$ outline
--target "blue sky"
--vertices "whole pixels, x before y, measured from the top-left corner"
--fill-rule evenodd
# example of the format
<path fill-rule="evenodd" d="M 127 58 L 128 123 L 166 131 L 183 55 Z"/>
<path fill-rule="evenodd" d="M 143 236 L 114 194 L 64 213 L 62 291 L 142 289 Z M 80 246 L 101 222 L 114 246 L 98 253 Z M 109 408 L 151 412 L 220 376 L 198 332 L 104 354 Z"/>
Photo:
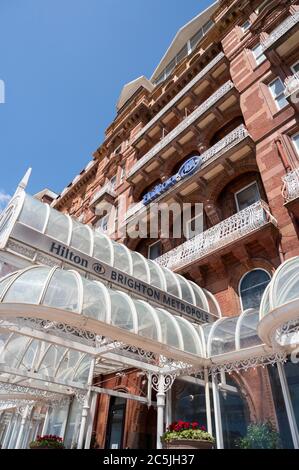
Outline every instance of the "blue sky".
<path fill-rule="evenodd" d="M 142 75 L 150 77 L 178 29 L 213 2 L 208 0 L 0 0 L 0 78 L 5 84 L 5 104 L 0 104 L 0 210 L 13 192 L 18 181 L 30 165 L 33 169 L 28 191 L 33 194 L 46 186 L 59 193 L 86 164 L 103 139 L 104 131 L 115 117 L 115 105 L 124 84 Z"/>

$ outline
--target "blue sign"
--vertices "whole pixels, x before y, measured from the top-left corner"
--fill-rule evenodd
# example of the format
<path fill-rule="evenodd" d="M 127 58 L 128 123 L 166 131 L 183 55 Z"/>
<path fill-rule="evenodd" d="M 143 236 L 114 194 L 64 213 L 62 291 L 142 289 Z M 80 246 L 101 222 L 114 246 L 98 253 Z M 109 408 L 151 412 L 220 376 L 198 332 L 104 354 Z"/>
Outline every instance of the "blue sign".
<path fill-rule="evenodd" d="M 173 176 L 164 182 L 154 187 L 155 188 L 143 196 L 143 204 L 147 205 L 176 184 L 178 182 L 183 179 L 192 175 L 199 169 L 202 163 L 202 158 L 199 156 L 194 156 L 186 161 L 179 170 L 177 174 Z"/>

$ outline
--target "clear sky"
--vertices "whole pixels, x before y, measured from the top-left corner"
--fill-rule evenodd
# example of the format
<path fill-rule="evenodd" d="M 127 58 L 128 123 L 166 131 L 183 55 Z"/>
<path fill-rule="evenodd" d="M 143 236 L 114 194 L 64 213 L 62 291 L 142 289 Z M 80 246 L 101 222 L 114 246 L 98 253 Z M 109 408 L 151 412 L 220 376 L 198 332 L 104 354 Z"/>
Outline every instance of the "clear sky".
<path fill-rule="evenodd" d="M 89 161 L 93 153 L 103 140 L 104 131 L 114 118 L 116 102 L 124 84 L 142 75 L 150 77 L 161 59 L 178 29 L 213 2 L 208 0 L 0 0 L 0 78 L 5 84 L 5 104 L 0 104 L 0 208 L 14 190 L 17 183 L 29 166 L 34 168 L 28 190 L 32 194 L 46 187 L 59 193 Z"/>

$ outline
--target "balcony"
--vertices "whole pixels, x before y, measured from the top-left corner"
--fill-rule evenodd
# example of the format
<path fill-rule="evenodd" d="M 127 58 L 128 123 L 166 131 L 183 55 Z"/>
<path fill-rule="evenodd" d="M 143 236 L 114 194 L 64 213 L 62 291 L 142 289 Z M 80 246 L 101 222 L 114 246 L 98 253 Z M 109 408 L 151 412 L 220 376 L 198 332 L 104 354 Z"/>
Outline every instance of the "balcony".
<path fill-rule="evenodd" d="M 288 40 L 292 35 L 292 31 L 294 27 L 299 23 L 299 11 L 297 11 L 290 16 L 271 32 L 267 38 L 263 41 L 262 46 L 264 51 L 266 51 L 275 45 L 277 47 L 281 47 L 282 40 Z M 292 37 L 292 45 L 296 48 L 298 43 L 297 38 Z M 281 48 L 278 52 L 283 54 L 285 48 Z"/>
<path fill-rule="evenodd" d="M 299 221 L 299 167 L 291 172 L 284 176 L 283 181 L 283 195 L 285 199 L 285 205 L 296 217 Z"/>
<path fill-rule="evenodd" d="M 271 214 L 268 206 L 264 201 L 259 201 L 216 225 L 184 243 L 178 247 L 164 254 L 156 260 L 160 265 L 176 271 L 195 262 L 199 266 L 210 255 L 220 250 L 233 244 L 235 249 L 238 241 L 251 236 L 255 232 L 265 227 L 273 226 L 277 227 L 277 223 Z M 223 250 L 221 254 L 225 254 Z"/>
<path fill-rule="evenodd" d="M 225 56 L 223 52 L 221 52 L 188 83 L 165 107 L 163 107 L 161 111 L 155 115 L 153 119 L 140 130 L 136 135 L 130 144 L 134 145 L 141 139 L 143 135 L 153 128 L 155 124 L 159 122 L 173 107 L 179 103 L 181 99 L 185 97 L 204 77 L 216 67 Z"/>
<path fill-rule="evenodd" d="M 128 173 L 128 180 L 135 183 L 142 180 L 142 175 L 138 174 L 141 170 L 147 169 L 149 172 L 161 165 L 161 159 L 163 159 L 163 154 L 167 152 L 166 158 L 179 147 L 187 142 L 198 132 L 213 120 L 213 116 L 206 116 L 213 111 L 214 107 L 218 107 L 222 111 L 226 110 L 229 106 L 236 103 L 237 99 L 236 94 L 237 92 L 232 81 L 228 81 L 213 94 L 201 105 L 197 108 L 176 127 L 170 132 L 148 152 L 139 160 L 135 164 Z M 159 154 L 159 160 L 153 165 L 154 160 Z"/>
<path fill-rule="evenodd" d="M 100 189 L 100 190 L 95 193 L 91 200 L 90 205 L 91 208 L 99 207 L 99 205 L 113 204 L 116 196 L 115 189 L 114 190 L 115 186 L 110 182 L 106 184 Z"/>
<path fill-rule="evenodd" d="M 177 184 L 159 197 L 155 202 L 157 202 L 169 196 L 174 192 L 180 195 L 180 191 L 184 191 L 184 196 L 188 195 L 187 190 L 194 191 L 194 184 L 198 178 L 200 173 L 207 183 L 215 175 L 224 170 L 223 166 L 220 164 L 225 160 L 227 161 L 232 165 L 250 152 L 254 145 L 254 144 L 248 131 L 244 125 L 240 125 L 209 149 L 201 155 L 202 161 L 201 167 L 194 173 L 190 176 L 177 182 Z M 125 219 L 127 223 L 136 216 L 140 216 L 147 211 L 147 207 L 140 200 L 140 202 L 131 207 L 127 212 Z"/>

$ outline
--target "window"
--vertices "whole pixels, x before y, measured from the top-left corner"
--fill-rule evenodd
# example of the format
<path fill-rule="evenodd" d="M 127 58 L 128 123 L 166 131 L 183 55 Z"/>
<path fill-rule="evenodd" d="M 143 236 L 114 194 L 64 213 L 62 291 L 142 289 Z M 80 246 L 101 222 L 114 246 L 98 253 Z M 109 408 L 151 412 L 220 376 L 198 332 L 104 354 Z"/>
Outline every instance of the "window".
<path fill-rule="evenodd" d="M 296 62 L 296 63 L 291 66 L 291 70 L 295 73 L 299 73 L 299 61 Z"/>
<path fill-rule="evenodd" d="M 284 94 L 285 88 L 283 83 L 281 79 L 278 77 L 269 84 L 269 89 L 275 102 L 278 109 L 281 109 L 288 105 L 288 102 Z"/>
<path fill-rule="evenodd" d="M 109 218 L 109 214 L 107 214 L 101 218 L 95 225 L 95 229 L 98 230 L 105 232 L 107 232 L 108 228 Z"/>
<path fill-rule="evenodd" d="M 191 239 L 195 237 L 197 235 L 203 232 L 203 214 L 201 214 L 197 216 L 192 218 L 187 222 L 186 227 L 186 231 L 185 235 L 187 239 Z"/>
<path fill-rule="evenodd" d="M 261 44 L 257 44 L 252 50 L 252 52 L 254 56 L 255 60 L 257 64 L 258 65 L 259 65 L 266 60 L 266 56 L 264 55 L 263 50 Z"/>
<path fill-rule="evenodd" d="M 156 242 L 148 246 L 148 259 L 154 260 L 160 256 L 161 256 L 162 252 L 161 242 L 159 241 Z"/>
<path fill-rule="evenodd" d="M 123 165 L 122 167 L 121 165 L 120 180 L 120 184 L 123 183 L 124 179 L 125 179 L 126 173 L 125 165 Z"/>
<path fill-rule="evenodd" d="M 117 177 L 115 176 L 113 176 L 110 181 L 111 185 L 112 185 L 113 189 L 115 189 Z"/>
<path fill-rule="evenodd" d="M 259 201 L 260 199 L 260 194 L 257 182 L 254 182 L 235 193 L 235 198 L 238 212 L 239 211 L 240 211 Z"/>
<path fill-rule="evenodd" d="M 293 136 L 292 137 L 292 141 L 295 147 L 296 151 L 299 157 L 299 133 L 298 133 Z"/>
<path fill-rule="evenodd" d="M 242 31 L 245 32 L 251 27 L 251 22 L 248 20 L 246 20 L 241 27 Z"/>
<path fill-rule="evenodd" d="M 271 279 L 269 274 L 265 271 L 261 269 L 256 269 L 247 273 L 241 280 L 239 288 L 239 293 L 243 312 L 244 311 L 250 308 L 259 308 L 263 294 L 265 290 Z"/>

